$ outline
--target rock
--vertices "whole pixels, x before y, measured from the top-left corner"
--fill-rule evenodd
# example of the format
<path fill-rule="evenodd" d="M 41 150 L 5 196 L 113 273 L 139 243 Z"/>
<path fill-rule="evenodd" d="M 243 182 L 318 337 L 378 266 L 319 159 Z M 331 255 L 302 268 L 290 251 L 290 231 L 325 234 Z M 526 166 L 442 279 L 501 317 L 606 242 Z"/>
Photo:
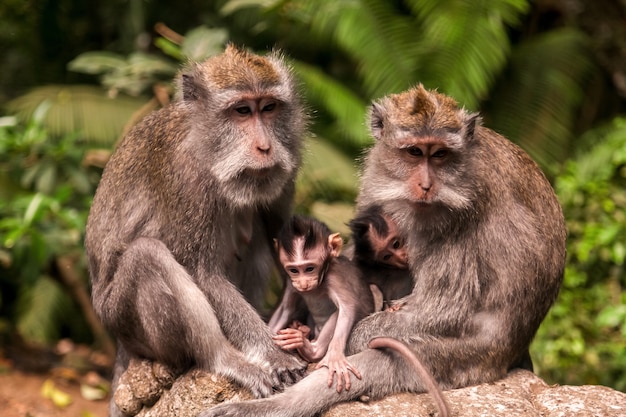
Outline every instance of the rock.
<path fill-rule="evenodd" d="M 215 405 L 225 402 L 249 400 L 253 398 L 251 394 L 223 377 L 200 370 L 191 370 L 176 380 L 169 390 L 165 391 L 157 403 L 151 407 L 145 407 L 136 417 L 161 417 L 170 416 L 175 417 L 196 416 L 202 411 Z"/>
<path fill-rule="evenodd" d="M 626 416 L 626 394 L 601 386 L 550 386 L 534 374 L 523 370 L 514 370 L 505 378 L 495 382 L 444 392 L 453 416 L 460 417 L 488 416 L 493 417 L 526 416 L 531 417 L 589 417 L 593 416 L 614 417 Z M 222 402 L 242 401 L 253 398 L 248 392 L 222 377 L 199 370 L 192 370 L 177 379 L 169 389 L 165 389 L 160 399 L 152 407 L 144 406 L 138 417 L 170 416 L 185 417 L 194 417 L 201 411 Z M 439 415 L 430 394 L 399 393 L 374 401 L 357 401 L 335 405 L 321 417 L 429 417 Z M 128 406 L 123 409 L 131 409 L 135 399 L 126 399 Z M 118 393 L 114 395 L 117 401 Z"/>

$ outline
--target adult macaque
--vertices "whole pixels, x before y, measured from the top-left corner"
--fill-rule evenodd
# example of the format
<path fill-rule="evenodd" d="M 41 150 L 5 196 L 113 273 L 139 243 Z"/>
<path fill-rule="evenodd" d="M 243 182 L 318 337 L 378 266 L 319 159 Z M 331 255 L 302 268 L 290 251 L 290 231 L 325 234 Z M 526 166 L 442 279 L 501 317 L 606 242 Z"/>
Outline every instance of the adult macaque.
<path fill-rule="evenodd" d="M 397 310 L 403 302 L 393 303 L 393 302 L 411 293 L 413 286 L 412 276 L 409 270 L 405 239 L 390 217 L 383 215 L 381 206 L 370 206 L 365 208 L 353 219 L 349 222 L 353 247 L 353 259 L 361 269 L 363 275 L 368 283 L 376 285 L 381 290 L 384 306 Z"/>
<path fill-rule="evenodd" d="M 180 97 L 174 103 L 146 117 L 123 140 L 105 168 L 88 220 L 85 242 L 92 282 L 94 307 L 104 324 L 119 341 L 114 383 L 127 366 L 129 357 L 145 358 L 177 368 L 196 366 L 229 377 L 249 389 L 257 397 L 265 397 L 300 378 L 305 363 L 275 346 L 269 330 L 248 300 L 258 305 L 273 264 L 272 239 L 290 215 L 295 178 L 301 161 L 301 140 L 305 130 L 306 118 L 289 69 L 277 52 L 263 57 L 229 45 L 223 54 L 189 66 L 179 77 Z M 119 411 L 112 401 L 111 415 L 120 415 Z"/>
<path fill-rule="evenodd" d="M 270 321 L 270 328 L 276 332 L 274 339 L 277 345 L 286 350 L 296 349 L 301 356 L 309 362 L 319 362 L 316 368 L 328 367 L 328 387 L 332 386 L 336 374 L 337 378 L 336 391 L 341 392 L 344 388 L 349 391 L 351 386 L 350 371 L 359 379 L 362 374 L 345 358 L 345 347 L 350 332 L 356 322 L 374 311 L 373 297 L 368 286 L 362 278 L 359 269 L 347 258 L 340 255 L 343 244 L 341 236 L 337 233 L 332 233 L 325 224 L 314 219 L 295 215 L 283 228 L 274 243 L 281 264 L 288 277 L 283 298 Z M 306 333 L 296 326 L 285 328 L 293 313 L 294 298 L 301 297 L 306 305 L 312 325 L 311 332 L 314 339 L 309 341 Z"/>
<path fill-rule="evenodd" d="M 376 142 L 365 160 L 358 203 L 359 208 L 379 204 L 405 234 L 410 268 L 416 286 L 399 311 L 374 313 L 356 324 L 347 345 L 348 360 L 362 373 L 362 378 L 353 382 L 350 390 L 337 393 L 325 387 L 326 372 L 319 369 L 283 392 L 269 398 L 222 405 L 203 412 L 200 416 L 312 416 L 336 403 L 368 395 L 374 399 L 400 391 L 424 392 L 426 383 L 393 351 L 367 348 L 370 340 L 384 335 L 405 342 L 445 390 L 498 380 L 503 377 L 509 368 L 523 359 L 539 325 L 557 296 L 564 270 L 566 230 L 561 209 L 550 184 L 537 166 L 521 149 L 493 131 L 481 126 L 479 117 L 459 107 L 453 99 L 439 93 L 426 90 L 420 85 L 405 92 L 388 96 L 374 103 L 370 111 L 370 128 Z"/>

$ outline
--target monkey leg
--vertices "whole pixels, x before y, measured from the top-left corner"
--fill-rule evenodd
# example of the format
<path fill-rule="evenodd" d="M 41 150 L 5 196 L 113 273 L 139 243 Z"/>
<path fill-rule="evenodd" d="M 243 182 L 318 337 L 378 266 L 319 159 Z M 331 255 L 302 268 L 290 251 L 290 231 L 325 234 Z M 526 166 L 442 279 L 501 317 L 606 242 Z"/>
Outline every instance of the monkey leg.
<path fill-rule="evenodd" d="M 234 380 L 250 390 L 257 397 L 264 397 L 272 394 L 274 383 L 268 371 L 247 361 L 241 353 L 224 336 L 217 317 L 207 299 L 188 273 L 174 258 L 165 245 L 156 239 L 140 238 L 131 243 L 120 258 L 117 269 L 104 296 L 94 302 L 103 313 L 101 318 L 113 331 L 130 354 L 158 361 L 176 367 L 193 364 L 209 371 L 218 373 Z"/>
<path fill-rule="evenodd" d="M 425 388 L 398 355 L 369 349 L 348 358 L 362 373 L 362 379 L 353 381 L 350 391 L 343 390 L 340 394 L 333 388 L 327 386 L 328 370 L 324 368 L 315 371 L 296 384 L 288 388 L 284 392 L 265 399 L 247 401 L 236 403 L 223 404 L 204 411 L 198 417 L 309 417 L 338 403 L 356 399 L 365 394 L 373 398 L 379 398 L 396 391 L 398 386 L 405 387 L 408 391 L 424 392 Z"/>

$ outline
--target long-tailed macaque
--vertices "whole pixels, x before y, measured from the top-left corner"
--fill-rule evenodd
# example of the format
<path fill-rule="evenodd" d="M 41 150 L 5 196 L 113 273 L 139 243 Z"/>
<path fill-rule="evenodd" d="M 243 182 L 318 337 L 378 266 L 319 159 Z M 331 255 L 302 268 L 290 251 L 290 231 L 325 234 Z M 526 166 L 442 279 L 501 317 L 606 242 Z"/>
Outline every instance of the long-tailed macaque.
<path fill-rule="evenodd" d="M 416 286 L 398 311 L 383 311 L 370 315 L 355 325 L 347 346 L 348 360 L 361 372 L 362 378 L 353 382 L 350 391 L 336 392 L 326 388 L 327 370 L 317 370 L 283 392 L 269 398 L 221 405 L 203 412 L 201 417 L 218 416 L 297 417 L 312 416 L 336 403 L 367 395 L 375 399 L 399 391 L 422 392 L 426 390 L 425 381 L 393 351 L 367 348 L 371 339 L 382 336 L 391 337 L 406 343 L 445 390 L 493 381 L 503 377 L 509 368 L 524 358 L 537 329 L 558 294 L 564 271 L 566 230 L 561 208 L 549 183 L 536 164 L 518 147 L 503 137 L 481 125 L 479 117 L 463 109 L 451 98 L 418 85 L 403 93 L 390 95 L 374 103 L 369 112 L 370 127 L 375 143 L 365 159 L 358 202 L 359 209 L 378 204 L 405 235 L 410 268 Z"/>
<path fill-rule="evenodd" d="M 301 143 L 306 127 L 306 117 L 289 68 L 278 53 L 259 56 L 229 45 L 223 54 L 190 65 L 179 77 L 180 97 L 172 104 L 148 116 L 128 133 L 106 166 L 89 215 L 85 241 L 93 290 L 94 308 L 105 325 L 119 341 L 114 383 L 127 366 L 129 357 L 147 358 L 176 368 L 195 366 L 224 375 L 246 387 L 257 397 L 265 397 L 300 378 L 306 363 L 275 346 L 268 328 L 250 302 L 258 306 L 273 265 L 272 239 L 290 215 L 295 178 L 301 162 Z M 112 402 L 110 415 L 119 415 L 121 411 Z"/>
<path fill-rule="evenodd" d="M 349 223 L 353 248 L 353 260 L 360 268 L 367 282 L 374 285 L 382 292 L 383 304 L 386 308 L 399 308 L 403 302 L 393 303 L 411 293 L 413 286 L 413 281 L 409 268 L 406 247 L 406 240 L 397 226 L 389 217 L 382 214 L 382 208 L 375 205 L 363 208 Z"/>
<path fill-rule="evenodd" d="M 276 333 L 274 339 L 277 345 L 286 350 L 296 349 L 302 358 L 310 362 L 319 362 L 316 368 L 328 367 L 328 387 L 332 386 L 336 375 L 337 379 L 336 391 L 340 392 L 351 387 L 350 372 L 361 379 L 359 371 L 346 360 L 345 349 L 348 336 L 355 323 L 374 311 L 374 303 L 371 291 L 361 276 L 360 270 L 347 257 L 340 255 L 343 243 L 340 233 L 332 233 L 325 224 L 315 219 L 301 216 L 294 216 L 283 228 L 275 241 L 275 247 L 281 264 L 288 278 L 282 300 L 269 322 L 270 329 Z M 310 319 L 312 340 L 296 326 L 286 327 L 293 316 L 294 297 L 300 297 L 304 300 Z"/>

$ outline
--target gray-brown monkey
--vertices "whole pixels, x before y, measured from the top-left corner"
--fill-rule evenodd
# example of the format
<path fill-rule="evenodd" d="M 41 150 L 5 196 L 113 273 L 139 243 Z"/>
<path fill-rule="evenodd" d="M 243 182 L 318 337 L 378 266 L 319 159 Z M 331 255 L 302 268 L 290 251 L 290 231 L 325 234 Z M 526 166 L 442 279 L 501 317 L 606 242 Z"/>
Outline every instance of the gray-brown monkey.
<path fill-rule="evenodd" d="M 359 379 L 360 372 L 345 359 L 345 347 L 350 332 L 355 323 L 374 311 L 374 303 L 371 291 L 362 277 L 359 269 L 347 258 L 340 254 L 343 244 L 341 236 L 337 233 L 332 233 L 324 223 L 309 217 L 294 216 L 283 228 L 275 241 L 275 246 L 282 266 L 288 278 L 282 300 L 269 322 L 270 329 L 277 334 L 273 337 L 277 345 L 286 350 L 296 349 L 301 356 L 309 362 L 319 362 L 316 368 L 328 367 L 328 387 L 332 386 L 336 375 L 337 379 L 336 391 L 340 392 L 351 387 L 350 371 Z M 315 339 L 309 340 L 308 335 L 295 326 L 287 327 L 294 313 L 295 297 L 303 298 L 311 323 L 311 335 Z"/>
<path fill-rule="evenodd" d="M 353 260 L 360 268 L 367 282 L 376 285 L 382 293 L 384 307 L 399 308 L 403 302 L 393 302 L 411 293 L 413 286 L 413 281 L 409 269 L 405 238 L 393 220 L 382 213 L 382 206 L 372 205 L 361 210 L 349 223 L 353 248 Z"/>
<path fill-rule="evenodd" d="M 229 377 L 248 388 L 258 397 L 265 397 L 300 378 L 306 364 L 274 345 L 269 329 L 249 302 L 259 306 L 273 264 L 272 239 L 290 215 L 295 178 L 301 162 L 301 142 L 306 126 L 306 119 L 290 70 L 278 53 L 260 56 L 229 45 L 223 54 L 189 66 L 179 77 L 180 97 L 174 103 L 148 116 L 129 132 L 106 166 L 89 215 L 85 241 L 93 289 L 93 305 L 102 321 L 120 343 L 113 384 L 127 366 L 129 357 L 147 358 L 177 368 L 197 366 Z M 121 413 L 112 401 L 111 415 Z"/>
<path fill-rule="evenodd" d="M 327 372 L 323 369 L 315 371 L 282 393 L 269 398 L 222 405 L 203 412 L 202 417 L 217 416 L 298 417 L 311 416 L 337 403 L 366 395 L 377 398 L 399 391 L 424 392 L 426 383 L 393 351 L 368 348 L 368 342 L 379 336 L 393 337 L 407 344 L 445 390 L 497 380 L 505 375 L 509 368 L 524 359 L 537 329 L 558 294 L 564 271 L 566 230 L 561 208 L 549 183 L 535 163 L 516 145 L 481 125 L 478 116 L 463 109 L 451 98 L 418 85 L 403 93 L 390 95 L 374 103 L 370 110 L 370 129 L 376 141 L 365 160 L 358 203 L 359 208 L 379 204 L 406 235 L 409 263 L 415 286 L 399 311 L 374 313 L 356 324 L 347 345 L 348 359 L 362 373 L 362 379 L 354 381 L 350 390 L 338 394 L 326 387 Z"/>

